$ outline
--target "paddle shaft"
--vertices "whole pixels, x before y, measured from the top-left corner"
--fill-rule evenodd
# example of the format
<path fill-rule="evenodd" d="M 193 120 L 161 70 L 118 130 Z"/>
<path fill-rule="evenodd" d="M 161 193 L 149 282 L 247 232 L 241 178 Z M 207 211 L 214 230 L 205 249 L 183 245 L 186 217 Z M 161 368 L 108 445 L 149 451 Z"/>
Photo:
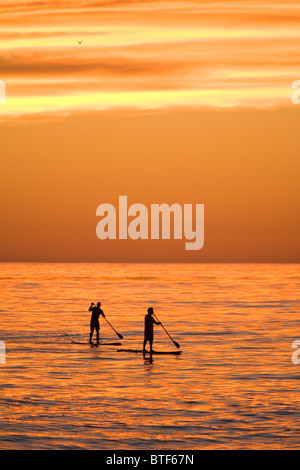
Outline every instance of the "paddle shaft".
<path fill-rule="evenodd" d="M 172 339 L 172 338 L 161 322 L 160 322 L 155 314 L 153 314 L 153 315 L 159 323 L 160 323 L 164 330 L 172 341 L 177 348 L 181 348 L 180 347 L 179 343 L 178 343 Z"/>
<path fill-rule="evenodd" d="M 104 317 L 105 319 L 112 329 L 113 329 L 120 339 L 123 339 L 123 336 L 117 332 L 107 319 L 108 318 Z"/>

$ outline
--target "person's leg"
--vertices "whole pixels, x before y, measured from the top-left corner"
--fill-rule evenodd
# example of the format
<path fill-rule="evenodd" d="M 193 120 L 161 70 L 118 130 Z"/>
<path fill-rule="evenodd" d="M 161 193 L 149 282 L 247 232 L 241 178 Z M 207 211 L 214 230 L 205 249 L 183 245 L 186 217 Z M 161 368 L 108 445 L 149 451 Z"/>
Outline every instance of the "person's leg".
<path fill-rule="evenodd" d="M 96 328 L 97 338 L 97 344 L 99 344 L 99 332 L 100 328 L 98 327 Z"/>
<path fill-rule="evenodd" d="M 145 353 L 146 349 L 145 350 L 146 346 L 147 340 L 144 339 L 143 346 L 143 353 Z"/>
<path fill-rule="evenodd" d="M 149 341 L 150 345 L 150 353 L 151 355 L 152 351 L 153 340 L 151 340 Z"/>
<path fill-rule="evenodd" d="M 92 337 L 94 329 L 94 326 L 91 326 L 90 337 L 90 341 L 88 342 L 92 343 Z"/>

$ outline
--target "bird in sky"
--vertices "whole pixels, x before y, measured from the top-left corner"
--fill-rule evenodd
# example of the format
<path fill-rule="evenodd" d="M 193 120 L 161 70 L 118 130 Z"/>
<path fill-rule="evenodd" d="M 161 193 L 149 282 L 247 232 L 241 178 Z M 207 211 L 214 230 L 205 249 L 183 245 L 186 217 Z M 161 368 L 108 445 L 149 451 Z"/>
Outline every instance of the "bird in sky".
<path fill-rule="evenodd" d="M 83 40 L 79 41 L 78 42 L 77 40 L 78 44 L 82 44 Z"/>

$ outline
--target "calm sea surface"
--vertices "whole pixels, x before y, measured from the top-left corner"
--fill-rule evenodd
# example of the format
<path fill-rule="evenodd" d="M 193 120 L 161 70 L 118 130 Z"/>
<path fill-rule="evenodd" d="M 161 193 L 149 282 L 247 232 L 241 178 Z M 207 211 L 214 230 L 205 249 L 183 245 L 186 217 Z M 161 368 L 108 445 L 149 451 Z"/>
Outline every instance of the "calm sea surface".
<path fill-rule="evenodd" d="M 300 301 L 300 265 L 216 264 L 32 264 L 1 263 L 0 268 L 0 338 L 6 345 L 6 364 L 0 364 L 0 449 L 286 449 L 300 449 L 300 366 L 292 363 L 292 342 L 300 339 L 299 307 Z M 88 309 L 91 301 L 100 301 L 109 322 L 123 335 L 122 348 L 141 349 L 143 339 L 143 322 L 146 309 L 151 306 L 174 340 L 181 344 L 182 356 L 153 356 L 152 360 L 139 354 L 118 352 L 119 346 L 94 346 L 71 343 L 88 341 L 90 316 Z M 154 348 L 158 350 L 177 350 L 161 326 L 155 326 Z M 120 341 L 106 321 L 101 319 L 101 338 L 106 341 Z"/>

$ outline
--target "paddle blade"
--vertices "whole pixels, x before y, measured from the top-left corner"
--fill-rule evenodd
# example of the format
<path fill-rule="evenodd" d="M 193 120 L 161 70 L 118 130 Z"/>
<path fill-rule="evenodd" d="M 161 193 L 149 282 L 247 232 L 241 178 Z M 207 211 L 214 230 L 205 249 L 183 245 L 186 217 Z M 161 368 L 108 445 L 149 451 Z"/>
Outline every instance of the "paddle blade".
<path fill-rule="evenodd" d="M 177 342 L 173 340 L 174 345 L 178 348 L 180 348 L 179 342 L 178 344 Z"/>
<path fill-rule="evenodd" d="M 123 336 L 121 334 L 117 333 L 118 337 L 121 339 L 123 339 Z"/>

